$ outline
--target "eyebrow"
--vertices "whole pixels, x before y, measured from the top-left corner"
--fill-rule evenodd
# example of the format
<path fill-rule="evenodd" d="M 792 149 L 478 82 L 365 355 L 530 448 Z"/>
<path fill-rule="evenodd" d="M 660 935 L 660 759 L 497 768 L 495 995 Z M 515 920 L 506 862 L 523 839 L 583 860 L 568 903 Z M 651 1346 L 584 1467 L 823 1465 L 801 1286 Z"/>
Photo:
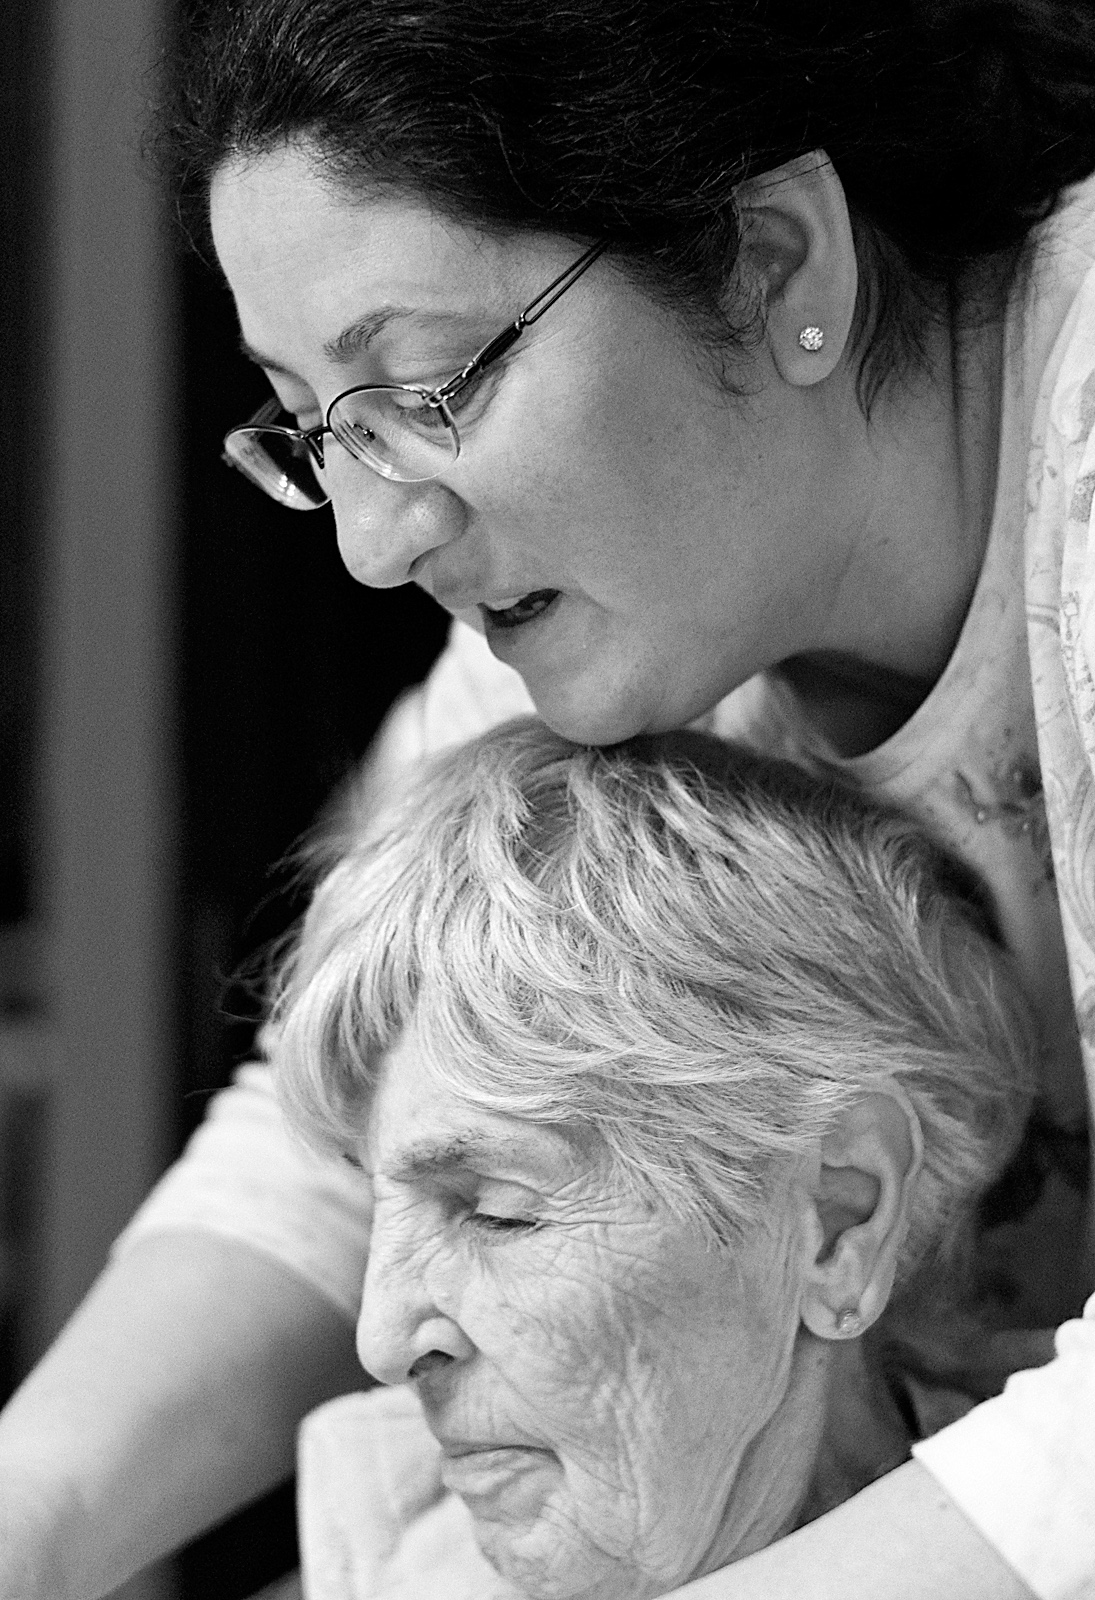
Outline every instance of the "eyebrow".
<path fill-rule="evenodd" d="M 441 1139 L 426 1138 L 406 1147 L 386 1175 L 396 1181 L 406 1181 L 443 1174 L 494 1167 L 508 1158 L 516 1158 L 527 1164 L 532 1175 L 544 1174 L 547 1153 L 542 1139 L 520 1135 L 488 1136 L 470 1132 Z"/>
<path fill-rule="evenodd" d="M 469 322 L 475 320 L 473 315 L 459 312 L 425 312 L 412 307 L 386 306 L 365 314 L 349 324 L 323 346 L 324 357 L 335 366 L 351 365 L 377 336 L 393 321 L 418 317 L 437 323 Z M 282 363 L 258 350 L 242 337 L 239 343 L 240 351 L 247 359 L 262 368 L 290 377 L 297 376 Z"/>

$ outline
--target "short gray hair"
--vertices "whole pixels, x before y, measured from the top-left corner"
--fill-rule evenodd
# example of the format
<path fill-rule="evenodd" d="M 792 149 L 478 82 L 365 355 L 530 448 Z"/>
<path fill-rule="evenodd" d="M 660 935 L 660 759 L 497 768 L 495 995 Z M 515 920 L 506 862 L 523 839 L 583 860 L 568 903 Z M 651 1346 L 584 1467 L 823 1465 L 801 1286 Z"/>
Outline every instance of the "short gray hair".
<path fill-rule="evenodd" d="M 320 1147 L 345 1150 L 360 1134 L 378 1059 L 411 1021 L 438 1078 L 470 1103 L 527 1120 L 596 1130 L 620 1178 L 726 1242 L 761 1220 L 773 1181 L 825 1131 L 837 1113 L 887 1081 L 903 1086 L 923 1126 L 924 1155 L 900 1277 L 942 1255 L 1015 1148 L 1028 1107 L 1036 1040 L 1017 980 L 948 862 L 910 822 L 795 768 L 693 732 L 641 738 L 605 750 L 575 747 L 531 719 L 506 725 L 428 765 L 380 826 L 351 819 L 339 859 L 320 884 L 275 999 L 281 1095 L 292 1122 Z"/>

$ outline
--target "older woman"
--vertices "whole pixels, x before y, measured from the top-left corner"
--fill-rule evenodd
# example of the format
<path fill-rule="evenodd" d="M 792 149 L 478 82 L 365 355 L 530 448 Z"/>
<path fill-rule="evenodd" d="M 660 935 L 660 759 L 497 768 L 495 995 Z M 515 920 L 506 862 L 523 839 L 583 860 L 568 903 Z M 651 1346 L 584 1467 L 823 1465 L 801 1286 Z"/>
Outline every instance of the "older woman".
<path fill-rule="evenodd" d="M 1086 0 L 839 0 L 822 8 L 762 0 L 210 0 L 178 32 L 188 52 L 167 124 L 176 174 L 209 221 L 249 351 L 271 378 L 271 401 L 226 441 L 229 458 L 288 507 L 331 506 L 346 563 L 365 583 L 419 583 L 457 618 L 450 648 L 427 687 L 395 713 L 373 767 L 378 791 L 401 763 L 533 706 L 560 733 L 600 743 L 691 721 L 826 769 L 914 814 L 976 872 L 1041 1024 L 1042 1197 L 1002 1263 L 1019 1317 L 1069 1317 L 1092 1288 L 1083 1182 L 1095 991 L 1095 618 L 1090 537 L 1095 466 L 1095 22 Z M 260 1068 L 243 1077 L 143 1216 L 92 1301 L 0 1426 L 0 1586 L 19 1598 L 95 1593 L 287 1471 L 299 1413 L 353 1379 L 348 1328 L 365 1253 L 369 1207 L 343 1172 L 299 1161 Z M 1059 1600 L 1095 1583 L 1095 1368 L 1095 1320 L 1068 1323 L 1056 1362 L 1018 1383 L 838 1512 L 716 1579 L 722 1595 L 931 1597 Z"/>
<path fill-rule="evenodd" d="M 304 1446 L 305 1587 L 310 1600 L 507 1596 L 644 1600 L 742 1557 L 847 1498 L 907 1456 L 910 1440 L 954 1414 L 960 1377 L 986 1353 L 971 1249 L 976 1202 L 1014 1149 L 1030 1099 L 1035 1035 L 1001 958 L 909 824 L 697 734 L 638 741 L 604 753 L 575 749 L 532 722 L 511 724 L 444 761 L 412 789 L 381 837 L 356 836 L 317 894 L 278 1009 L 281 1087 L 293 1122 L 317 1145 L 364 1168 L 375 1208 L 356 1344 L 364 1367 L 385 1384 L 412 1387 L 338 1400 L 307 1423 Z"/>

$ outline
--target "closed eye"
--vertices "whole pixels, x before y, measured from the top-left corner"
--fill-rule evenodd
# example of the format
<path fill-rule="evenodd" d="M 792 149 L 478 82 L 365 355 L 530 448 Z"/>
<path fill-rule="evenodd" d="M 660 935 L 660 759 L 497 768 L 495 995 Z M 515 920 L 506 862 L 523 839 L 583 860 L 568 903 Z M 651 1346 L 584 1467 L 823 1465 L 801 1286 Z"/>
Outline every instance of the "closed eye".
<path fill-rule="evenodd" d="M 536 1230 L 541 1225 L 536 1219 L 513 1216 L 501 1216 L 481 1211 L 467 1213 L 464 1219 L 465 1224 L 487 1233 L 528 1233 Z"/>

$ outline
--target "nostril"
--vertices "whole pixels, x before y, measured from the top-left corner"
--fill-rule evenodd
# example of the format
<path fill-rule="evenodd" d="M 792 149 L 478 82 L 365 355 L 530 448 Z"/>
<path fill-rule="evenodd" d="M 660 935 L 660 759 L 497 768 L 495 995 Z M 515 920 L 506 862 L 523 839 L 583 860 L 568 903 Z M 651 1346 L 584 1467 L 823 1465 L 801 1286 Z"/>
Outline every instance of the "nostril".
<path fill-rule="evenodd" d="M 430 1372 L 454 1362 L 455 1357 L 445 1352 L 435 1349 L 421 1356 L 412 1364 L 408 1376 L 412 1381 L 424 1376 Z"/>

